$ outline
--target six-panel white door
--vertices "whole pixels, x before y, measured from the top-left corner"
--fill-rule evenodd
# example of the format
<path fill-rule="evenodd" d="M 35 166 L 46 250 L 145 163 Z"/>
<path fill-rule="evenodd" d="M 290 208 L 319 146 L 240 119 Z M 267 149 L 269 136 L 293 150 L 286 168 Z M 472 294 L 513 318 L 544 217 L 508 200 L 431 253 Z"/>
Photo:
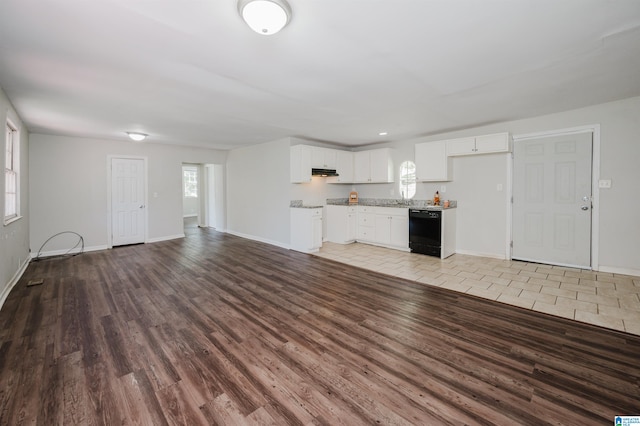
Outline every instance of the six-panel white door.
<path fill-rule="evenodd" d="M 145 180 L 144 159 L 113 158 L 111 164 L 112 230 L 112 246 L 141 243 L 145 242 L 145 233 L 146 223 L 144 190 L 145 186 Z"/>
<path fill-rule="evenodd" d="M 513 217 L 513 245 L 512 258 L 520 260 L 585 268 L 591 268 L 591 259 L 592 133 L 581 133 L 571 135 L 548 137 L 514 142 Z"/>

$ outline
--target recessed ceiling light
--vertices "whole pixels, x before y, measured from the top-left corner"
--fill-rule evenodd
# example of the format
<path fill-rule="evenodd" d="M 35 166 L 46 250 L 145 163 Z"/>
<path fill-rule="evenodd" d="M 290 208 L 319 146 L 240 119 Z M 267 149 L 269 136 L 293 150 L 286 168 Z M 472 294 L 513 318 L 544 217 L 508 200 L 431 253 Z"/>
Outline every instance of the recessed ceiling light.
<path fill-rule="evenodd" d="M 135 132 L 127 132 L 128 136 L 134 141 L 139 142 L 145 139 L 148 135 L 143 133 Z"/>
<path fill-rule="evenodd" d="M 239 0 L 238 5 L 238 10 L 242 18 L 253 31 L 263 35 L 271 35 L 278 32 L 287 25 L 291 18 L 291 10 L 286 0 Z"/>
<path fill-rule="evenodd" d="M 388 132 L 381 132 L 380 131 L 379 136 L 384 136 L 388 135 Z"/>

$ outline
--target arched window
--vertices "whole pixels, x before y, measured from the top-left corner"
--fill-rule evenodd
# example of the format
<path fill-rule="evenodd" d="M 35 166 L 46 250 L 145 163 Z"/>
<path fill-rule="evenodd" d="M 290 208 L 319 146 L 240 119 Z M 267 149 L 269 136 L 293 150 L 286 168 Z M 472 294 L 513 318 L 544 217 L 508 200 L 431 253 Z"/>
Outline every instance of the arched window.
<path fill-rule="evenodd" d="M 405 161 L 400 165 L 399 187 L 400 193 L 404 199 L 409 199 L 413 198 L 416 192 L 416 167 L 414 161 Z"/>

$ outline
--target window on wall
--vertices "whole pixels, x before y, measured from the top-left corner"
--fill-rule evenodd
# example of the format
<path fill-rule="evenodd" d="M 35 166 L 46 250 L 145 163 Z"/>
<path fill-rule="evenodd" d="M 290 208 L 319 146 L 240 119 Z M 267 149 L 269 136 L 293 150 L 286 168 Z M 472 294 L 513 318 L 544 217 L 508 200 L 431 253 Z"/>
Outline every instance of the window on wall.
<path fill-rule="evenodd" d="M 5 225 L 19 217 L 19 141 L 17 128 L 11 122 L 7 122 L 5 136 L 5 193 L 4 198 L 5 204 L 4 221 Z"/>
<path fill-rule="evenodd" d="M 400 193 L 404 199 L 409 199 L 413 198 L 416 192 L 416 167 L 414 161 L 405 161 L 400 165 L 399 187 Z"/>
<path fill-rule="evenodd" d="M 184 195 L 185 197 L 189 197 L 198 198 L 198 188 L 197 169 L 183 169 L 183 173 Z"/>

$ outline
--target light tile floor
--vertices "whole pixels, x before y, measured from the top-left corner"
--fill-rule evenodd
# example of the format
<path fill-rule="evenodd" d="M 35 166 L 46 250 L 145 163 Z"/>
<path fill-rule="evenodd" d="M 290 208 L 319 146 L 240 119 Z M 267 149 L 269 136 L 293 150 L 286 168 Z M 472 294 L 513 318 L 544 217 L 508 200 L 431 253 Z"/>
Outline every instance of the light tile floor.
<path fill-rule="evenodd" d="M 434 286 L 445 288 L 525 308 L 575 320 L 640 335 L 640 277 L 562 267 L 457 254 L 443 260 L 428 256 L 357 243 L 345 245 L 333 243 L 325 243 L 317 256 Z"/>

